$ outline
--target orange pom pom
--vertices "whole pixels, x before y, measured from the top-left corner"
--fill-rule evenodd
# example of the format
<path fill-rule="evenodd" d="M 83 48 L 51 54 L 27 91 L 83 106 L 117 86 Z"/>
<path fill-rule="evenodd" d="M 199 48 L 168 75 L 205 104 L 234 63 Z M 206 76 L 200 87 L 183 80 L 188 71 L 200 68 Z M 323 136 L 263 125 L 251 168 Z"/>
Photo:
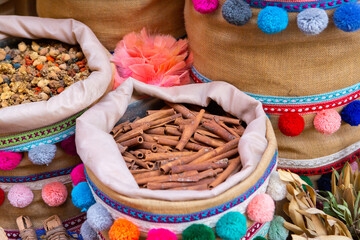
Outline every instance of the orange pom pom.
<path fill-rule="evenodd" d="M 138 240 L 140 235 L 140 233 L 136 225 L 135 225 L 131 222 L 125 219 L 117 219 L 111 227 L 109 231 L 109 236 L 111 240 Z"/>

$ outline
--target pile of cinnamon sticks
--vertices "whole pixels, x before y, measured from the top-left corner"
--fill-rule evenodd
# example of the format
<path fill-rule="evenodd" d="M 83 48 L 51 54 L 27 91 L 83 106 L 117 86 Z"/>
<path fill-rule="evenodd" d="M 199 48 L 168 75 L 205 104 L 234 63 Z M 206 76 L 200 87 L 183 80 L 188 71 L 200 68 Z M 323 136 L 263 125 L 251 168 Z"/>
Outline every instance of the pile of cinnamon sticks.
<path fill-rule="evenodd" d="M 239 140 L 245 130 L 238 118 L 210 114 L 196 106 L 189 108 L 181 104 L 166 102 L 166 108 L 159 110 L 149 110 L 146 117 L 137 119 L 133 122 L 126 121 L 114 127 L 111 132 L 128 167 L 140 187 L 156 190 L 162 189 L 175 190 L 204 190 L 213 188 L 223 182 L 230 176 L 241 169 L 241 163 L 237 148 Z"/>

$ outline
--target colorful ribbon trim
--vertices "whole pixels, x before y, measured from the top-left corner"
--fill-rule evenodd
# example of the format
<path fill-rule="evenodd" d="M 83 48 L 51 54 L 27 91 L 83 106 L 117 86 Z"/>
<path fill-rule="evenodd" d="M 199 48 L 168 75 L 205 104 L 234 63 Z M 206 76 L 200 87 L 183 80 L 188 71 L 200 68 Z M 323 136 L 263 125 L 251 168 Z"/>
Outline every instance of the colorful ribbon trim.
<path fill-rule="evenodd" d="M 106 204 L 110 207 L 123 214 L 127 215 L 131 217 L 145 221 L 159 223 L 177 223 L 190 222 L 208 218 L 215 215 L 219 214 L 236 206 L 240 204 L 251 196 L 265 181 L 268 178 L 276 164 L 277 156 L 277 150 L 263 176 L 259 179 L 255 185 L 250 188 L 244 193 L 234 199 L 230 201 L 213 208 L 198 212 L 190 214 L 176 215 L 165 215 L 155 214 L 138 210 L 127 206 L 115 201 L 110 198 L 105 194 L 99 190 L 96 186 L 90 179 L 86 173 L 86 177 L 89 184 L 95 194 Z"/>
<path fill-rule="evenodd" d="M 50 126 L 45 127 L 40 129 L 32 130 L 27 132 L 9 136 L 1 137 L 0 140 L 0 150 L 17 151 L 17 152 L 22 151 L 27 151 L 36 146 L 41 144 L 50 143 L 55 143 L 59 142 L 72 135 L 75 134 L 75 126 L 76 120 L 85 110 L 63 121 Z M 44 140 L 46 137 L 46 141 L 37 141 L 40 140 Z"/>
<path fill-rule="evenodd" d="M 360 83 L 358 83 L 349 87 L 335 91 L 323 94 L 314 95 L 302 97 L 284 97 L 270 96 L 260 95 L 244 92 L 248 95 L 254 98 L 262 103 L 265 112 L 271 114 L 280 114 L 288 112 L 295 112 L 301 114 L 307 114 L 317 112 L 326 109 L 330 109 L 342 106 L 347 104 L 356 99 L 360 96 Z M 189 73 L 196 83 L 212 82 L 207 78 L 202 75 L 193 67 Z"/>
<path fill-rule="evenodd" d="M 73 166 L 71 167 L 62 169 L 54 171 L 36 174 L 27 176 L 17 177 L 4 176 L 0 176 L 0 183 L 16 183 L 33 182 L 41 180 L 43 180 L 55 177 L 67 175 L 71 173 L 71 171 L 77 166 Z"/>

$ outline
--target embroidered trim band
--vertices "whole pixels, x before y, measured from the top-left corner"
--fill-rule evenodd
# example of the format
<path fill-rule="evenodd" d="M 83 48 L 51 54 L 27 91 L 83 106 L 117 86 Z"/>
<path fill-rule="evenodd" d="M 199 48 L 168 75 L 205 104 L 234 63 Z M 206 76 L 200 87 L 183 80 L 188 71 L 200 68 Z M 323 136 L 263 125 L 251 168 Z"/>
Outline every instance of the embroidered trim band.
<path fill-rule="evenodd" d="M 53 125 L 23 133 L 18 134 L 9 136 L 1 137 L 0 140 L 0 150 L 9 149 L 16 149 L 15 146 L 26 144 L 32 145 L 32 142 L 46 138 L 54 136 L 52 143 L 54 143 L 64 140 L 59 137 L 56 141 L 55 139 L 55 135 L 60 136 L 62 135 L 58 135 L 68 130 L 70 130 L 66 133 L 69 133 L 71 128 L 73 129 L 75 128 L 76 118 L 80 116 L 84 111 L 83 111 L 61 122 L 57 123 Z M 71 130 L 73 135 L 75 133 L 74 130 Z"/>
<path fill-rule="evenodd" d="M 117 211 L 134 218 L 149 222 L 162 223 L 179 223 L 196 221 L 210 217 L 219 214 L 240 204 L 252 195 L 265 181 L 271 173 L 274 168 L 276 164 L 277 157 L 277 153 L 276 151 L 270 163 L 263 176 L 259 179 L 255 185 L 250 188 L 246 192 L 241 195 L 230 201 L 213 208 L 198 212 L 190 214 L 176 215 L 163 215 L 155 214 L 138 210 L 127 206 L 117 202 L 108 197 L 107 195 L 101 192 L 89 178 L 87 174 L 85 173 L 88 182 L 94 193 L 106 204 Z"/>

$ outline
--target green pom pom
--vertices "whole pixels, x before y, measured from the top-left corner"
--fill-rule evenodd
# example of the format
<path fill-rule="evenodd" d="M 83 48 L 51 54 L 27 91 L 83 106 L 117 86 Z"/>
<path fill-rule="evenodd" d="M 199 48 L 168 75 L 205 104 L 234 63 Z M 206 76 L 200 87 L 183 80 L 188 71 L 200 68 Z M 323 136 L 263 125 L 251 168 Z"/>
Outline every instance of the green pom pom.
<path fill-rule="evenodd" d="M 193 224 L 184 230 L 182 234 L 183 238 L 183 240 L 215 240 L 215 235 L 212 229 L 212 228 L 209 227 L 203 224 Z"/>
<path fill-rule="evenodd" d="M 254 240 L 265 240 L 267 239 L 261 236 L 258 236 L 253 239 Z"/>
<path fill-rule="evenodd" d="M 237 240 L 244 236 L 246 234 L 247 228 L 247 221 L 245 216 L 239 212 L 229 212 L 220 218 L 216 225 L 216 232 L 218 236 L 224 240 Z"/>
<path fill-rule="evenodd" d="M 313 184 L 308 176 L 302 175 L 300 175 L 300 178 L 304 181 L 311 187 L 313 188 Z M 303 187 L 304 191 L 307 191 L 306 187 L 303 183 Z"/>
<path fill-rule="evenodd" d="M 279 216 L 274 216 L 273 220 L 271 221 L 269 230 L 268 235 L 268 239 L 271 240 L 286 240 L 289 234 L 289 231 L 284 227 L 284 223 L 285 219 L 283 217 Z"/>

